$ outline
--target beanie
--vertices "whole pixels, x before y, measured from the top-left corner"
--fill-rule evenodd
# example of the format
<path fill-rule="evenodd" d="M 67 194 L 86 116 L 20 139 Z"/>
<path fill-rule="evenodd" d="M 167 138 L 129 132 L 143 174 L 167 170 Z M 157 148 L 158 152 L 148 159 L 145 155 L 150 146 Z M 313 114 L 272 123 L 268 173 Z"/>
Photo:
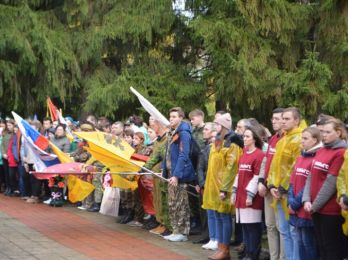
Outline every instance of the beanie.
<path fill-rule="evenodd" d="M 214 124 L 215 123 L 219 124 L 229 130 L 231 130 L 232 126 L 232 119 L 230 114 L 228 113 L 226 113 L 222 115 L 214 120 Z"/>

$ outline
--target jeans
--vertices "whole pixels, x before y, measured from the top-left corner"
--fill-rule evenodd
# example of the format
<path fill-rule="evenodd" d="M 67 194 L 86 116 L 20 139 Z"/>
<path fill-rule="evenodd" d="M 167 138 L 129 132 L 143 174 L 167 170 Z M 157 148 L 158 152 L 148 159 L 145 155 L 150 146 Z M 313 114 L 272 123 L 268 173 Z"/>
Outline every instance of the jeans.
<path fill-rule="evenodd" d="M 261 247 L 262 227 L 262 223 L 249 223 L 247 224 L 241 224 L 243 233 L 243 241 L 245 244 L 246 249 L 245 250 L 247 254 L 248 255 L 253 259 L 258 259 L 258 257 Z"/>
<path fill-rule="evenodd" d="M 290 231 L 290 226 L 288 221 L 286 218 L 285 213 L 282 207 L 281 201 L 277 201 L 277 210 L 276 214 L 278 214 L 279 224 L 279 231 L 281 238 L 283 241 L 284 248 L 284 252 L 286 260 L 296 260 L 299 258 L 294 258 L 293 251 L 293 242 L 291 238 Z"/>
<path fill-rule="evenodd" d="M 216 231 L 217 223 L 215 215 L 215 212 L 212 210 L 206 210 L 207 214 L 208 222 L 209 236 L 210 240 L 214 240 L 215 241 L 217 240 L 217 236 Z"/>
<path fill-rule="evenodd" d="M 20 194 L 22 196 L 30 196 L 31 192 L 30 181 L 30 176 L 28 172 L 26 172 L 25 167 L 20 163 L 19 162 L 18 168 L 19 178 L 19 182 L 18 182 Z"/>
<path fill-rule="evenodd" d="M 17 174 L 17 167 L 9 167 L 9 187 L 11 191 L 12 192 L 16 191 L 18 189 Z"/>
<path fill-rule="evenodd" d="M 312 227 L 295 227 L 290 225 L 290 231 L 293 242 L 293 255 L 294 259 L 314 260 L 317 259 L 317 249 L 315 239 L 314 228 Z"/>
<path fill-rule="evenodd" d="M 220 213 L 216 211 L 213 212 L 215 212 L 216 224 L 216 234 L 218 242 L 223 244 L 225 245 L 229 245 L 230 243 L 231 238 L 232 234 L 232 221 L 231 214 L 229 213 Z"/>

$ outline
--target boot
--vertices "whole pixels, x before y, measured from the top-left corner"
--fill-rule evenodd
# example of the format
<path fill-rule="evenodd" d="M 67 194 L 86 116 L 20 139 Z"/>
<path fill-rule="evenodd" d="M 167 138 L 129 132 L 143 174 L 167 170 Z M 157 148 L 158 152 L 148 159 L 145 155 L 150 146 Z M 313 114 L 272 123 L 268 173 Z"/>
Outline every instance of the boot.
<path fill-rule="evenodd" d="M 101 203 L 94 203 L 93 207 L 92 207 L 86 210 L 89 212 L 99 212 L 100 210 Z"/>
<path fill-rule="evenodd" d="M 218 249 L 216 253 L 208 257 L 209 259 L 216 260 L 225 260 L 230 259 L 229 245 L 224 245 L 226 244 L 219 243 L 218 245 Z"/>
<path fill-rule="evenodd" d="M 126 224 L 134 219 L 134 211 L 131 209 L 126 209 L 125 215 L 124 216 L 120 222 L 120 224 Z"/>

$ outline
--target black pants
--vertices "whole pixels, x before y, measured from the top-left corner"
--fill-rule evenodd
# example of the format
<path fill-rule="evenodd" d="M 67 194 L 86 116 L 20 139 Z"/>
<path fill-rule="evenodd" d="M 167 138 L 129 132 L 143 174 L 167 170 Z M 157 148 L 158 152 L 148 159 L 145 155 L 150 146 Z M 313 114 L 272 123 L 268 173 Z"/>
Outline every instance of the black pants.
<path fill-rule="evenodd" d="M 5 183 L 5 176 L 4 169 L 3 165 L 0 165 L 0 192 L 2 188 L 2 187 Z"/>
<path fill-rule="evenodd" d="M 3 158 L 2 161 L 3 159 L 3 164 L 4 176 L 4 180 L 6 189 L 9 189 L 10 187 L 10 182 L 9 171 L 8 160 Z"/>
<path fill-rule="evenodd" d="M 258 257 L 261 247 L 262 227 L 262 223 L 251 223 L 247 224 L 241 224 L 243 233 L 243 241 L 245 245 L 245 250 L 247 255 L 248 255 L 253 259 L 258 259 Z"/>
<path fill-rule="evenodd" d="M 15 192 L 13 191 L 18 190 L 18 170 L 17 166 L 15 167 L 9 167 L 9 187 L 11 191 L 11 192 Z"/>
<path fill-rule="evenodd" d="M 339 215 L 325 215 L 317 213 L 313 213 L 312 217 L 314 225 L 314 228 L 318 242 L 319 251 L 321 260 L 339 260 L 343 259 L 346 255 L 345 253 L 347 249 L 348 245 L 348 239 L 344 235 L 342 229 L 342 225 L 344 221 L 343 217 Z"/>
<path fill-rule="evenodd" d="M 43 181 L 38 179 L 32 174 L 30 175 L 31 191 L 31 195 L 35 197 L 39 197 L 41 194 L 42 189 L 42 185 Z M 29 164 L 29 171 L 33 171 L 33 164 Z"/>

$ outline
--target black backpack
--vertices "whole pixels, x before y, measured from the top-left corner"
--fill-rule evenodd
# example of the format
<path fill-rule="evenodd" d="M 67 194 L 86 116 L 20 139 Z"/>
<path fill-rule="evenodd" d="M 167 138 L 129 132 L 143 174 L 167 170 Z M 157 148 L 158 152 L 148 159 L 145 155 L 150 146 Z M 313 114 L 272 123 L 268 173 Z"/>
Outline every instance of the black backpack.
<path fill-rule="evenodd" d="M 192 137 L 191 142 L 190 148 L 190 152 L 189 156 L 191 160 L 193 166 L 196 172 L 197 168 L 199 159 L 199 157 L 201 153 L 201 149 L 199 145 L 196 140 Z"/>

